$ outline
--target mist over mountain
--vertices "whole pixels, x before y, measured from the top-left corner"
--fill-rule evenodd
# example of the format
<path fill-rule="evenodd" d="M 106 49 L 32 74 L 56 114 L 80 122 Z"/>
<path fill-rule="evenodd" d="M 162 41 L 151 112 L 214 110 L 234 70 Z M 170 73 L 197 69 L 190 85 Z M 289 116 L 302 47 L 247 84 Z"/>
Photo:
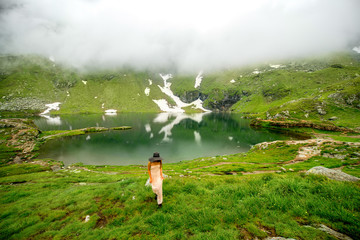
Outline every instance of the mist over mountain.
<path fill-rule="evenodd" d="M 313 0 L 295 1 L 277 0 L 267 1 L 263 0 L 249 1 L 224 0 L 220 1 L 191 0 L 175 1 L 156 0 L 152 1 L 136 0 L 132 1 L 100 0 L 59 1 L 51 0 L 15 0 L 10 2 L 2 2 L 0 10 L 0 54 L 38 54 L 51 57 L 57 61 L 65 62 L 79 68 L 86 66 L 110 67 L 121 66 L 128 66 L 138 69 L 150 68 L 155 69 L 171 68 L 176 70 L 193 72 L 235 67 L 261 61 L 274 61 L 285 58 L 306 56 L 350 49 L 360 45 L 360 17 L 359 12 L 360 2 L 356 0 Z"/>

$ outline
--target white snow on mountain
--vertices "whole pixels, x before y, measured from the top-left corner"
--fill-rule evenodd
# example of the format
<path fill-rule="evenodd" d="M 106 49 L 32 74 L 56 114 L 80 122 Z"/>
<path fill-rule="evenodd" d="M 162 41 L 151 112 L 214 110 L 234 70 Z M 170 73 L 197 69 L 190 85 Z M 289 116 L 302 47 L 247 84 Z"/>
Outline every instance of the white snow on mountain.
<path fill-rule="evenodd" d="M 48 108 L 43 112 L 39 114 L 42 115 L 44 115 L 49 114 L 51 110 L 60 110 L 59 104 L 60 105 L 61 103 L 60 102 L 57 102 L 53 103 L 44 105 Z"/>
<path fill-rule="evenodd" d="M 200 71 L 195 80 L 195 83 L 194 87 L 196 88 L 200 87 L 203 77 L 202 73 L 203 75 L 203 73 L 204 72 Z"/>
<path fill-rule="evenodd" d="M 145 95 L 148 96 L 149 96 L 150 92 L 150 88 L 146 87 L 144 91 Z"/>
<path fill-rule="evenodd" d="M 201 109 L 203 111 L 207 112 L 211 111 L 206 109 L 202 107 L 202 100 L 198 99 L 191 103 L 186 103 L 182 102 L 180 98 L 176 96 L 175 96 L 170 87 L 171 87 L 171 83 L 166 81 L 173 77 L 172 76 L 171 74 L 167 74 L 165 75 L 159 74 L 162 78 L 164 82 L 164 88 L 159 85 L 158 86 L 162 92 L 166 94 L 168 96 L 175 102 L 176 106 L 170 106 L 166 99 L 161 99 L 157 100 L 153 99 L 153 100 L 159 107 L 162 111 L 167 112 L 175 112 L 182 113 L 186 111 L 182 109 L 184 107 L 193 106 L 193 108 Z M 200 72 L 197 78 L 202 79 L 201 73 Z"/>

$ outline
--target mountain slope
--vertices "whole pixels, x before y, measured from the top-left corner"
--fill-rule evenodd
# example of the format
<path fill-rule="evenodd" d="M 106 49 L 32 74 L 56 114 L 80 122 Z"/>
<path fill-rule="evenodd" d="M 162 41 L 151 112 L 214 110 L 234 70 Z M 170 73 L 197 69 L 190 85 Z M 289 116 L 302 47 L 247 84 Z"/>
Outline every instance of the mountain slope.
<path fill-rule="evenodd" d="M 266 64 L 197 75 L 188 75 L 174 74 L 172 78 L 166 81 L 157 73 L 136 71 L 129 69 L 122 69 L 81 72 L 71 68 L 62 66 L 48 59 L 37 56 L 1 56 L 0 61 L 0 110 L 7 110 L 20 111 L 28 110 L 40 112 L 45 108 L 45 103 L 61 102 L 60 110 L 53 113 L 98 113 L 103 112 L 107 109 L 114 109 L 120 112 L 159 112 L 160 108 L 153 100 L 165 99 L 170 105 L 176 105 L 175 101 L 159 87 L 165 84 L 171 84 L 171 91 L 185 103 L 189 103 L 199 98 L 204 101 L 204 107 L 211 110 L 230 111 L 244 114 L 248 117 L 259 117 L 265 119 L 304 119 L 314 121 L 327 121 L 331 119 L 333 123 L 339 126 L 355 128 L 360 126 L 360 54 L 354 53 L 342 53 L 320 58 L 287 61 Z M 189 107 L 186 111 L 194 111 Z M 199 81 L 195 85 L 196 77 Z"/>
<path fill-rule="evenodd" d="M 204 76 L 201 87 L 195 91 L 191 83 L 191 77 L 180 77 L 174 81 L 173 88 L 175 93 L 185 98 L 201 96 L 204 100 L 204 106 L 208 108 L 227 109 L 233 112 L 245 114 L 251 117 L 259 117 L 265 119 L 304 119 L 314 121 L 322 121 L 332 119 L 335 124 L 347 127 L 359 127 L 360 117 L 360 71 L 359 56 L 355 54 L 337 54 L 326 58 L 309 60 L 300 60 L 274 65 L 269 64 L 246 69 L 230 70 Z"/>

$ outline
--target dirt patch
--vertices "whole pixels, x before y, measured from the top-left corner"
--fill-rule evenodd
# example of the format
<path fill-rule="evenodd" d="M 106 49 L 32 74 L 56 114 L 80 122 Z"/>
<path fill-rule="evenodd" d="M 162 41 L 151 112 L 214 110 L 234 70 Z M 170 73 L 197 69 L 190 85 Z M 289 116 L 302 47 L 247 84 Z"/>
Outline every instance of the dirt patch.
<path fill-rule="evenodd" d="M 195 170 L 197 170 L 207 168 L 219 166 L 223 165 L 232 164 L 254 164 L 256 163 L 242 162 L 221 162 L 211 165 L 204 166 L 192 169 Z"/>

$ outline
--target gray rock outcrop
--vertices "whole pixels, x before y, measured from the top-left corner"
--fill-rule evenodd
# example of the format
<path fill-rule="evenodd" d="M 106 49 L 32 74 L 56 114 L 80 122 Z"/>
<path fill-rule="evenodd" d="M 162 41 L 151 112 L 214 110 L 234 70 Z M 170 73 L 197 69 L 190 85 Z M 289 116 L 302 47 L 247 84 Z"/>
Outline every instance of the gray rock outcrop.
<path fill-rule="evenodd" d="M 360 179 L 356 177 L 345 173 L 339 170 L 330 169 L 320 166 L 316 166 L 318 167 L 314 167 L 307 171 L 306 174 L 311 174 L 322 175 L 334 180 L 343 181 L 353 181 L 351 182 L 359 181 Z"/>

